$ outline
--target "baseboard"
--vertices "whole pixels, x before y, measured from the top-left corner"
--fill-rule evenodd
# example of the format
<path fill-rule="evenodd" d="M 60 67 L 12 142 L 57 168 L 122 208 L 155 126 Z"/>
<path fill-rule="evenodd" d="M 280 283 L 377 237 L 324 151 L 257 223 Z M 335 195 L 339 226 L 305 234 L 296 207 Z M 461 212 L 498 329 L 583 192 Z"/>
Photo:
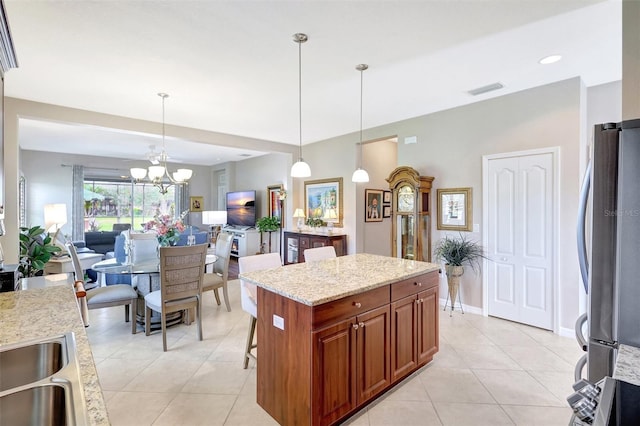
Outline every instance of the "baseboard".
<path fill-rule="evenodd" d="M 575 329 L 572 328 L 560 327 L 558 335 L 565 337 L 575 338 L 576 336 L 576 334 Z"/>
<path fill-rule="evenodd" d="M 476 306 L 470 306 L 462 303 L 462 307 L 465 313 L 469 313 L 478 315 L 482 315 L 482 308 L 474 307 Z M 440 304 L 439 302 L 441 308 L 444 309 L 446 299 L 442 299 L 439 299 Z M 460 309 L 460 305 L 456 304 L 454 311 L 459 311 Z M 447 305 L 447 310 L 451 309 L 450 305 Z"/>

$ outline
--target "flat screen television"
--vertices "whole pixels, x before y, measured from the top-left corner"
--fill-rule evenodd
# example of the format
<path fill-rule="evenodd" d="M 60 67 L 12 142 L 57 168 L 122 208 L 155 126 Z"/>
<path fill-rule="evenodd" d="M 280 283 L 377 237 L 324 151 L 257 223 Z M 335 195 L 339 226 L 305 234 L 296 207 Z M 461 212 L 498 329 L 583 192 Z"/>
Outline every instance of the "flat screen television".
<path fill-rule="evenodd" d="M 244 191 L 228 192 L 226 195 L 227 217 L 227 223 L 229 226 L 244 227 L 254 227 L 256 223 L 256 190 L 248 190 Z"/>

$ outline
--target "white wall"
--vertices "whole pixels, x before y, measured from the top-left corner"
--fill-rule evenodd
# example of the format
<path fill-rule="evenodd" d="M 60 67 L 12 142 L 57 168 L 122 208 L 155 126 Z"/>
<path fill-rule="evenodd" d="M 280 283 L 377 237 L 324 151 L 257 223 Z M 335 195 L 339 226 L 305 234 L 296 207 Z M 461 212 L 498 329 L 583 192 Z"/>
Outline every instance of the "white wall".
<path fill-rule="evenodd" d="M 584 136 L 584 88 L 579 78 L 568 80 L 449 110 L 365 130 L 364 139 L 369 140 L 398 135 L 397 165 L 411 166 L 423 175 L 435 177 L 433 203 L 436 188 L 473 187 L 473 223 L 480 225 L 482 221 L 482 186 L 481 161 L 483 155 L 557 146 L 561 147 L 560 174 L 561 193 L 558 265 L 560 293 L 560 327 L 570 328 L 578 314 L 578 268 L 575 244 L 575 226 L 578 194 L 581 176 L 578 162 L 581 140 Z M 357 214 L 357 203 L 362 202 L 349 178 L 355 166 L 355 150 L 346 147 L 356 139 L 352 135 L 347 135 L 304 146 L 304 158 L 310 163 L 314 179 L 341 176 L 345 178 L 344 205 L 345 229 L 352 236 L 357 223 L 365 220 Z M 481 277 L 465 273 L 462 284 L 464 303 L 478 308 L 482 307 Z M 406 136 L 417 136 L 418 144 L 405 145 L 403 141 Z M 442 233 L 436 230 L 433 217 L 433 244 L 441 237 Z M 379 238 L 380 247 L 390 246 L 390 232 L 386 239 Z M 481 241 L 482 236 L 479 231 L 470 234 L 470 238 Z M 351 254 L 356 249 L 352 237 L 349 245 Z M 302 187 L 301 181 L 296 187 L 299 196 Z"/>

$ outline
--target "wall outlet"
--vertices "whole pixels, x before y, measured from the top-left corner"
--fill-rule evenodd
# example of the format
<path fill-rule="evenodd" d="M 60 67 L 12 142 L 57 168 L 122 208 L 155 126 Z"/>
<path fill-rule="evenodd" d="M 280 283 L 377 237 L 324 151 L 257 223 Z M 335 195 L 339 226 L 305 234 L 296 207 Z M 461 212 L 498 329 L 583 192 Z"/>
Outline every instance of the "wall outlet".
<path fill-rule="evenodd" d="M 273 317 L 273 326 L 279 329 L 284 330 L 284 318 L 274 314 Z"/>

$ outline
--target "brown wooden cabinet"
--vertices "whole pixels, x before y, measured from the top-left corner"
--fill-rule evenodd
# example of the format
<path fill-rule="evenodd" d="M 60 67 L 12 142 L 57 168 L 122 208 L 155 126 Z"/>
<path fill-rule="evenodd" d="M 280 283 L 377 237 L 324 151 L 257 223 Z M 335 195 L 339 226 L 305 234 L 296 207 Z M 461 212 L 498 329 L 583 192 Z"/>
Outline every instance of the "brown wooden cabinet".
<path fill-rule="evenodd" d="M 347 254 L 347 235 L 343 234 L 336 234 L 330 235 L 284 231 L 285 249 L 284 264 L 300 263 L 304 263 L 304 251 L 308 248 L 314 248 L 333 245 L 336 251 L 337 256 L 343 256 Z"/>
<path fill-rule="evenodd" d="M 315 306 L 308 306 L 258 287 L 258 347 L 265 348 L 258 358 L 258 403 L 281 424 L 333 425 L 339 422 L 391 387 L 393 382 L 408 375 L 430 360 L 438 349 L 438 273 L 435 271 Z M 271 325 L 276 317 L 283 318 L 283 329 Z"/>
<path fill-rule="evenodd" d="M 438 351 L 439 344 L 438 325 L 438 283 L 436 273 L 411 280 L 405 280 L 392 289 L 391 320 L 391 338 L 393 351 L 391 355 L 391 363 L 392 381 L 396 382 L 421 366 L 432 360 L 434 354 Z"/>

